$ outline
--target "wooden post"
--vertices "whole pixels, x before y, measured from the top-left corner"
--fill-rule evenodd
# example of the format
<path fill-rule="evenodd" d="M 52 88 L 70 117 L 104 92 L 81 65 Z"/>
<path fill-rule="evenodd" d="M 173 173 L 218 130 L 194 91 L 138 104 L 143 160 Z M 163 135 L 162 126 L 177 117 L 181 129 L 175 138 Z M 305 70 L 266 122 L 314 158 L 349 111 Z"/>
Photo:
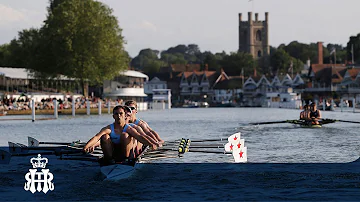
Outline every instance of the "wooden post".
<path fill-rule="evenodd" d="M 111 102 L 112 101 L 108 100 L 108 114 L 110 114 L 111 108 Z"/>
<path fill-rule="evenodd" d="M 87 105 L 87 115 L 90 115 L 90 101 L 88 100 L 86 101 Z"/>
<path fill-rule="evenodd" d="M 101 115 L 101 106 L 102 108 L 101 104 L 101 100 L 99 98 L 98 103 L 98 115 Z"/>
<path fill-rule="evenodd" d="M 343 112 L 343 106 L 344 102 L 343 104 L 343 99 L 342 97 L 340 102 L 341 112 Z"/>
<path fill-rule="evenodd" d="M 75 117 L 75 112 L 76 108 L 75 99 L 73 95 L 72 98 L 72 116 Z"/>
<path fill-rule="evenodd" d="M 31 106 L 32 110 L 32 122 L 36 121 L 35 120 L 35 101 L 36 100 L 32 99 L 31 104 L 32 108 Z"/>
<path fill-rule="evenodd" d="M 333 111 L 334 111 L 334 103 L 335 105 L 333 98 L 331 101 L 331 106 L 330 110 Z"/>
<path fill-rule="evenodd" d="M 54 110 L 54 118 L 57 119 L 58 117 L 58 113 L 57 100 L 55 99 L 53 100 Z"/>
<path fill-rule="evenodd" d="M 353 106 L 353 113 L 355 113 L 355 108 L 356 102 L 354 101 L 356 101 L 354 97 L 352 102 Z"/>

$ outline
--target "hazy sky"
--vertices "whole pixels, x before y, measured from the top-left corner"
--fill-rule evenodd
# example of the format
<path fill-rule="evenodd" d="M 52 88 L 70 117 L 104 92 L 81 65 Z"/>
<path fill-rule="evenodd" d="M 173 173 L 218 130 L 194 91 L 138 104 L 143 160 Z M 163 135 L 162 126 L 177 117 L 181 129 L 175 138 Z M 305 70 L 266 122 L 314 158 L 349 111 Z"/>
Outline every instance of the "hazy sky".
<path fill-rule="evenodd" d="M 136 56 L 141 49 L 150 48 L 158 50 L 164 50 L 179 44 L 198 44 L 202 51 L 220 52 L 224 50 L 228 53 L 238 49 L 238 13 L 243 13 L 243 20 L 247 20 L 247 12 L 251 11 L 259 13 L 259 19 L 264 21 L 264 12 L 269 12 L 270 44 L 276 47 L 282 43 L 286 44 L 295 40 L 306 43 L 322 41 L 326 44 L 331 43 L 346 45 L 350 35 L 355 35 L 360 32 L 360 11 L 360 0 L 254 0 L 250 2 L 246 0 L 99 0 L 112 8 L 119 21 L 120 26 L 123 30 L 123 35 L 127 42 L 126 49 L 132 57 Z M 8 43 L 12 39 L 17 36 L 16 32 L 33 27 L 39 28 L 42 24 L 47 12 L 48 0 L 0 0 L 0 44 Z"/>

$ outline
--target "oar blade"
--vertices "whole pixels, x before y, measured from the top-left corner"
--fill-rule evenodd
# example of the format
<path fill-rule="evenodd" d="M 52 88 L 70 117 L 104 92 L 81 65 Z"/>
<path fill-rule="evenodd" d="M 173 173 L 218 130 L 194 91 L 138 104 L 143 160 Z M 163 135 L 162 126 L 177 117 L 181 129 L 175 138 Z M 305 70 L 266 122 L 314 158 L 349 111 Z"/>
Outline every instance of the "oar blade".
<path fill-rule="evenodd" d="M 38 147 L 39 145 L 39 141 L 36 139 L 32 137 L 28 136 L 28 146 L 34 147 Z"/>
<path fill-rule="evenodd" d="M 247 147 L 244 147 L 240 149 L 234 149 L 232 153 L 235 161 L 237 163 L 243 163 L 247 162 Z"/>
<path fill-rule="evenodd" d="M 9 141 L 8 143 L 9 147 L 9 151 L 11 154 L 15 154 L 28 153 L 28 150 L 25 150 L 21 149 L 25 146 L 26 147 L 25 145 L 22 145 L 18 143 L 14 143 Z"/>

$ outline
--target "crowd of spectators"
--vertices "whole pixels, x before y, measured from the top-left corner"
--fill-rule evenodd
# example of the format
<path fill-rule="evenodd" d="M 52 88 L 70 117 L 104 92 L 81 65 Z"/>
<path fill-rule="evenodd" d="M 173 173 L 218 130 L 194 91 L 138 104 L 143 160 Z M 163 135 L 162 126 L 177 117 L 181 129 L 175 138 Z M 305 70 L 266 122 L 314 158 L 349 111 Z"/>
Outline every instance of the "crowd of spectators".
<path fill-rule="evenodd" d="M 0 111 L 19 110 L 31 110 L 31 101 L 28 97 L 25 96 L 17 98 L 12 98 L 9 99 L 5 97 L 0 101 Z M 124 104 L 122 99 L 113 100 L 109 99 L 103 99 L 95 97 L 88 97 L 90 98 L 83 97 L 79 97 L 75 99 L 75 109 L 87 108 L 87 100 L 91 101 L 90 102 L 90 108 L 98 108 L 98 101 L 101 100 L 101 107 L 103 108 L 108 106 L 109 100 L 112 107 L 118 104 Z M 35 110 L 47 110 L 54 109 L 54 100 L 57 98 L 47 98 L 45 99 L 41 99 L 41 101 L 35 101 Z M 72 98 L 70 97 L 63 100 L 61 99 L 57 99 L 58 109 L 72 109 Z"/>

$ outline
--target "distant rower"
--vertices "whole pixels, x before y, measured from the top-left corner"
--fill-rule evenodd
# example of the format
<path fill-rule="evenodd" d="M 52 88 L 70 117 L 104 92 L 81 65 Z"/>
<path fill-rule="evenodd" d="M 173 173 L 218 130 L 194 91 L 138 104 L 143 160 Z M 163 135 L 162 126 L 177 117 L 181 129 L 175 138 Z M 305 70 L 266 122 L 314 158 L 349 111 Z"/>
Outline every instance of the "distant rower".
<path fill-rule="evenodd" d="M 309 105 L 305 104 L 307 105 L 304 105 L 304 109 L 301 113 L 300 111 L 300 120 L 302 120 L 309 121 L 310 117 L 309 115 L 310 111 L 309 109 Z"/>
<path fill-rule="evenodd" d="M 321 119 L 321 113 L 319 109 L 318 111 L 316 104 L 314 103 L 313 102 L 310 106 L 310 119 L 312 120 L 312 124 L 314 124 L 319 125 L 319 121 L 317 120 Z"/>

